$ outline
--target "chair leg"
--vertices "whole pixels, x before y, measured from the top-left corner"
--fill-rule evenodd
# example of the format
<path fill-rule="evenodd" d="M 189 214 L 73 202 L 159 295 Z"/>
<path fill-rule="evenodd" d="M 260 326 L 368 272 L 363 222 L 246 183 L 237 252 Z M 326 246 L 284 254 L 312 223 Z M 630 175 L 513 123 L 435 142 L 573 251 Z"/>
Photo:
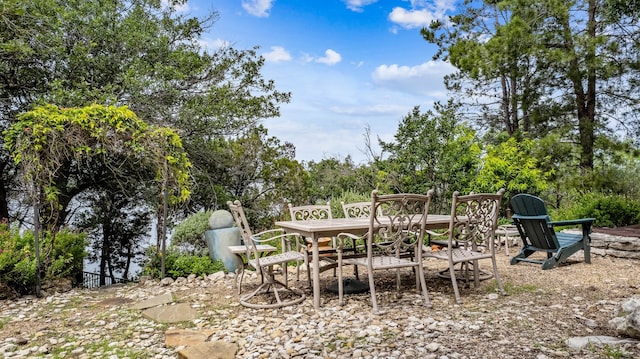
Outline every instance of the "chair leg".
<path fill-rule="evenodd" d="M 503 296 L 507 294 L 506 293 L 503 287 L 499 274 L 497 267 L 497 263 L 495 257 L 495 253 L 493 258 L 492 256 L 492 258 L 493 272 L 500 292 Z"/>
<path fill-rule="evenodd" d="M 420 284 L 423 294 L 425 300 L 425 304 L 428 308 L 432 308 L 432 305 L 429 298 L 428 290 L 426 285 L 426 281 L 424 273 L 424 269 L 421 265 L 418 268 L 418 273 Z"/>
<path fill-rule="evenodd" d="M 457 304 L 462 304 L 460 297 L 458 286 L 455 274 L 455 268 L 453 264 L 449 266 L 449 270 L 452 284 L 454 290 L 454 294 L 455 300 Z"/>
<path fill-rule="evenodd" d="M 239 275 L 240 277 L 239 284 L 237 284 L 238 291 L 238 295 L 242 294 L 241 293 L 242 279 L 243 281 L 244 271 L 244 266 L 243 264 L 243 268 L 240 269 L 240 273 Z M 237 281 L 238 274 L 235 279 L 236 283 Z"/>
<path fill-rule="evenodd" d="M 584 241 L 583 252 L 584 250 L 585 263 L 590 264 L 591 262 L 590 249 L 590 245 L 588 242 L 589 239 L 585 239 Z"/>
<path fill-rule="evenodd" d="M 378 307 L 375 288 L 373 269 L 369 268 L 368 274 L 369 280 L 369 287 L 371 296 L 373 311 L 374 313 L 378 314 Z"/>
<path fill-rule="evenodd" d="M 479 275 L 480 277 L 479 264 L 477 260 L 470 263 L 473 265 L 474 281 L 474 288 L 478 288 L 479 286 Z"/>
<path fill-rule="evenodd" d="M 303 293 L 300 293 L 290 288 L 283 283 L 276 280 L 269 274 L 269 277 L 252 292 L 240 297 L 240 304 L 247 307 L 259 309 L 276 308 L 297 304 L 305 300 L 307 296 Z M 272 294 L 275 300 L 275 303 L 255 303 L 250 300 L 262 294 Z M 280 292 L 285 292 L 293 296 L 291 299 L 286 300 L 280 296 Z"/>
<path fill-rule="evenodd" d="M 338 286 L 339 302 L 340 307 L 344 304 L 343 300 L 344 292 L 343 294 L 344 289 L 343 276 L 342 266 L 340 264 L 337 269 Z M 341 261 L 341 256 L 340 258 L 339 256 L 339 261 Z M 340 252 L 339 255 L 340 256 Z"/>

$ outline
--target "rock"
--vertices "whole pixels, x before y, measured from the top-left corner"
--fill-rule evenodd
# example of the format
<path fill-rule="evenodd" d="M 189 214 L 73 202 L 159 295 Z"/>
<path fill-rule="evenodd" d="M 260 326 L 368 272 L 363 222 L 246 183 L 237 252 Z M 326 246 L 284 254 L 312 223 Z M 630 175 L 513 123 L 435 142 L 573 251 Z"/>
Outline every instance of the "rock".
<path fill-rule="evenodd" d="M 218 271 L 207 276 L 207 279 L 212 282 L 217 282 L 224 279 L 225 277 L 225 273 L 222 271 Z"/>
<path fill-rule="evenodd" d="M 623 303 L 621 307 L 622 316 L 614 318 L 609 321 L 609 326 L 614 329 L 615 329 L 618 334 L 633 338 L 640 339 L 640 298 L 632 298 Z"/>
<path fill-rule="evenodd" d="M 569 348 L 575 350 L 580 350 L 587 346 L 587 345 L 592 344 L 599 346 L 606 346 L 604 345 L 612 346 L 630 343 L 638 343 L 635 340 L 623 339 L 607 336 L 587 336 L 585 337 L 575 337 L 567 339 L 566 343 Z"/>

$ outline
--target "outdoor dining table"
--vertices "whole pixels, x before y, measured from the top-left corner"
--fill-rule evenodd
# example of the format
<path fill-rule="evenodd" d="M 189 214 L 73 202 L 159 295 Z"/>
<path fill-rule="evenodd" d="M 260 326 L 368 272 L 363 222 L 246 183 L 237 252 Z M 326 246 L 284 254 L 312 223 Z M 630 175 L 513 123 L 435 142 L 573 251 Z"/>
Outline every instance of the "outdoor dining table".
<path fill-rule="evenodd" d="M 314 220 L 282 221 L 275 222 L 276 226 L 281 228 L 288 233 L 298 233 L 312 242 L 312 263 L 313 301 L 315 310 L 320 308 L 320 279 L 318 241 L 319 238 L 336 236 L 340 233 L 345 232 L 364 235 L 368 231 L 370 218 L 334 218 L 336 219 Z M 447 228 L 450 222 L 451 216 L 430 214 L 427 219 L 427 229 L 436 229 Z"/>

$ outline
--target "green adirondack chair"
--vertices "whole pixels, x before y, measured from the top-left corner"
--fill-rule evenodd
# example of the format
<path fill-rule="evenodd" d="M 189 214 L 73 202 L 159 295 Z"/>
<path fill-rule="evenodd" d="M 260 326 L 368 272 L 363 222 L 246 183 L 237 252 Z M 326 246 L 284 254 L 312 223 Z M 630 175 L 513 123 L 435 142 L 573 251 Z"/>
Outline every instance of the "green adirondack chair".
<path fill-rule="evenodd" d="M 543 270 L 550 269 L 565 261 L 570 256 L 580 250 L 584 251 L 585 262 L 590 264 L 590 237 L 591 227 L 595 218 L 589 218 L 561 221 L 551 221 L 544 203 L 539 197 L 527 194 L 518 194 L 511 199 L 511 206 L 514 213 L 512 220 L 518 230 L 523 243 L 523 247 L 518 254 L 511 259 L 510 264 L 514 265 L 520 262 L 540 263 Z M 553 228 L 559 226 L 581 226 L 582 234 L 556 232 Z M 546 259 L 538 259 L 529 257 L 536 252 L 546 252 Z"/>

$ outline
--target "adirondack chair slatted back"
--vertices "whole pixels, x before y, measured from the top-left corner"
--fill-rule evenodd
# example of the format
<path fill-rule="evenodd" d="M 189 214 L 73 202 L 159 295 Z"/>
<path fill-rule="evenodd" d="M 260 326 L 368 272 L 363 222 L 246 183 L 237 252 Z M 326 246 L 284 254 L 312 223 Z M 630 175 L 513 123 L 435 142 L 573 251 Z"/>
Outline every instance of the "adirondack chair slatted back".
<path fill-rule="evenodd" d="M 526 238 L 530 246 L 540 251 L 552 252 L 557 250 L 560 246 L 557 239 L 553 227 L 549 224 L 550 220 L 545 203 L 538 197 L 527 194 L 521 194 L 513 197 L 511 203 L 514 213 L 512 219 L 518 230 L 522 238 Z"/>
<path fill-rule="evenodd" d="M 549 225 L 549 216 L 544 215 L 534 216 L 522 216 L 515 214 L 512 219 L 518 230 L 522 238 L 526 238 L 530 246 L 540 251 L 552 252 L 557 250 L 560 246 L 557 239 L 553 227 Z"/>
<path fill-rule="evenodd" d="M 515 214 L 523 216 L 537 216 L 541 215 L 548 216 L 546 206 L 542 200 L 538 197 L 532 195 L 526 194 L 520 194 L 513 197 L 511 201 L 511 206 Z"/>

